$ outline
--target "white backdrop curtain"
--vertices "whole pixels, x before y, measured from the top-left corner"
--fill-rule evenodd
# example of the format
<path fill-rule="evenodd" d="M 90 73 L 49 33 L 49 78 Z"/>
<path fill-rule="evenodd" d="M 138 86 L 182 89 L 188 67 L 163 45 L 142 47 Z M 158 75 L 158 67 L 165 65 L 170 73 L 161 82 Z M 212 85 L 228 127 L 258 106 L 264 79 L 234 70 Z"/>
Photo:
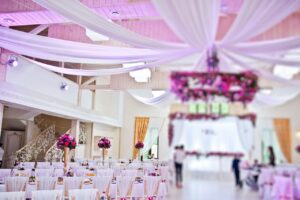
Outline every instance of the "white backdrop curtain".
<path fill-rule="evenodd" d="M 284 162 L 287 160 L 286 159 L 282 151 L 277 138 L 276 131 L 273 123 L 273 119 L 269 118 L 265 118 L 261 119 L 258 119 L 257 122 L 257 130 L 261 137 L 262 150 L 263 160 L 266 163 L 268 163 L 268 158 L 267 160 L 268 155 L 267 148 L 270 146 L 272 146 L 274 150 L 274 152 L 276 156 L 276 163 Z"/>
<path fill-rule="evenodd" d="M 165 118 L 157 118 L 151 117 L 149 121 L 148 128 L 144 141 L 144 145 L 143 152 L 144 157 L 147 158 L 148 152 L 150 150 L 157 140 L 164 124 L 165 120 Z"/>
<path fill-rule="evenodd" d="M 100 15 L 83 4 L 79 1 L 71 0 L 65 0 L 61 1 L 55 0 L 32 0 L 42 6 L 63 16 L 69 19 L 75 23 L 87 28 L 93 31 L 123 42 L 136 46 L 148 48 L 172 49 L 177 48 L 181 49 L 187 47 L 187 45 L 181 44 L 171 43 L 157 40 L 143 36 L 127 29 L 115 23 L 109 21 Z"/>
<path fill-rule="evenodd" d="M 236 122 L 238 133 L 239 139 L 243 148 L 246 152 L 250 152 L 252 150 L 254 142 L 254 127 L 253 122 L 247 119 L 238 119 L 237 117 Z"/>

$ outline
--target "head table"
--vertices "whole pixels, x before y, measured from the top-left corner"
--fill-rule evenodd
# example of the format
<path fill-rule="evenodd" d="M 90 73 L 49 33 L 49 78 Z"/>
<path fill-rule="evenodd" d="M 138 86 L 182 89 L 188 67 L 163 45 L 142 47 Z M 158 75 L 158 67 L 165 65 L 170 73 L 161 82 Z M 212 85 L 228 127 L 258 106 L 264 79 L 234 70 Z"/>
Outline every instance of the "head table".
<path fill-rule="evenodd" d="M 104 165 L 100 165 L 94 162 L 78 162 L 68 163 L 67 172 L 64 174 L 63 163 L 59 162 L 52 163 L 44 162 L 37 163 L 29 162 L 19 163 L 19 165 L 12 169 L 0 169 L 0 195 L 11 192 L 11 195 L 21 195 L 13 192 L 24 192 L 25 197 L 36 199 L 35 196 L 38 196 L 36 191 L 43 191 L 50 190 L 54 192 L 48 194 L 55 194 L 60 195 L 59 191 L 63 191 L 63 197 L 69 197 L 74 194 L 74 200 L 87 194 L 86 198 L 90 199 L 103 198 L 108 198 L 113 199 L 117 198 L 123 200 L 130 198 L 166 199 L 168 194 L 168 186 L 170 178 L 170 166 L 165 162 L 143 162 L 135 161 L 131 163 L 121 161 L 113 164 L 107 163 Z M 96 195 L 91 195 L 94 191 Z M 50 195 L 47 195 L 51 200 Z M 79 188 L 81 191 L 77 191 Z"/>

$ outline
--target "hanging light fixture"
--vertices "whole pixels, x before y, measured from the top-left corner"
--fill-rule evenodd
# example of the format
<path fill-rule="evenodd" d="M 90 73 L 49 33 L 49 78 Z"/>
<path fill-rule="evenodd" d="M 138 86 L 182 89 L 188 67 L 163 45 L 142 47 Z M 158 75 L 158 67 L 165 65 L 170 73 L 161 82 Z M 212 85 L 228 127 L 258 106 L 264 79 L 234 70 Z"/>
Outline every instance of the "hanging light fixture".
<path fill-rule="evenodd" d="M 18 65 L 18 58 L 15 56 L 10 56 L 7 62 L 7 66 L 12 67 L 17 67 Z"/>

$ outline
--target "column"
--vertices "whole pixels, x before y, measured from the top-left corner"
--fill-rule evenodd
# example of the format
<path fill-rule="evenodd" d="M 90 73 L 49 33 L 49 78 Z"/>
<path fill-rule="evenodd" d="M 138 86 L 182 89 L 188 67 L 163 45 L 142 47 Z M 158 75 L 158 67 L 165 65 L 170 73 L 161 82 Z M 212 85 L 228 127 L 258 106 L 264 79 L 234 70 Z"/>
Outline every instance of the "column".
<path fill-rule="evenodd" d="M 80 127 L 80 121 L 78 120 L 72 120 L 71 125 L 71 135 L 76 138 L 77 146 L 75 150 L 75 156 L 73 153 L 74 157 L 74 158 L 78 158 L 83 159 L 85 158 L 84 153 L 85 155 L 85 145 L 80 145 L 79 143 Z"/>

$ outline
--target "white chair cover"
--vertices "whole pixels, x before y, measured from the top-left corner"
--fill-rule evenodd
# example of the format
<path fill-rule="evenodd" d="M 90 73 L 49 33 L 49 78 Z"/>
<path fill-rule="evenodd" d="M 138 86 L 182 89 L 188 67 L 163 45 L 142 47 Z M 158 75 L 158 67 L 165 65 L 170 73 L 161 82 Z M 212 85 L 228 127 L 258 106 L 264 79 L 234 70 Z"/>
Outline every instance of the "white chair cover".
<path fill-rule="evenodd" d="M 35 174 L 37 177 L 42 176 L 47 176 L 48 177 L 53 175 L 53 169 L 46 169 L 42 168 L 44 169 L 37 169 L 35 170 Z"/>
<path fill-rule="evenodd" d="M 80 189 L 82 184 L 83 178 L 81 177 L 64 177 L 65 189 L 66 191 L 74 189 Z"/>
<path fill-rule="evenodd" d="M 100 177 L 94 177 L 93 180 L 94 188 L 97 188 L 99 192 L 99 193 L 106 192 L 108 190 L 110 182 L 111 182 L 112 177 L 110 176 L 102 176 Z"/>
<path fill-rule="evenodd" d="M 97 189 L 72 189 L 74 190 L 69 190 L 69 200 L 96 200 L 97 194 Z"/>
<path fill-rule="evenodd" d="M 25 200 L 25 192 L 0 192 L 0 200 Z"/>
<path fill-rule="evenodd" d="M 113 166 L 114 176 L 116 177 L 121 175 L 121 170 L 122 172 L 123 167 L 119 166 L 115 166 L 114 168 Z"/>
<path fill-rule="evenodd" d="M 63 168 L 64 167 L 64 163 L 62 162 L 52 162 L 52 167 L 57 168 Z"/>
<path fill-rule="evenodd" d="M 43 169 L 47 169 L 51 168 L 50 163 L 51 162 L 37 162 L 37 167 L 35 168 Z"/>
<path fill-rule="evenodd" d="M 63 190 L 43 190 L 39 191 L 32 191 L 32 200 L 62 200 L 64 199 Z"/>
<path fill-rule="evenodd" d="M 75 175 L 78 177 L 82 177 L 86 176 L 86 175 L 89 171 L 86 169 L 77 168 L 76 170 L 75 168 Z"/>
<path fill-rule="evenodd" d="M 37 180 L 37 189 L 40 190 L 54 190 L 56 185 L 57 178 L 55 177 L 38 177 Z"/>
<path fill-rule="evenodd" d="M 167 199 L 168 191 L 168 186 L 166 181 L 160 181 L 158 188 L 157 195 L 157 199 Z"/>
<path fill-rule="evenodd" d="M 137 177 L 138 171 L 136 170 L 131 169 L 127 170 L 122 170 L 121 173 L 122 176 L 126 176 L 135 177 L 133 178 Z"/>
<path fill-rule="evenodd" d="M 110 176 L 112 179 L 114 171 L 111 169 L 98 169 L 97 172 L 97 176 Z"/>
<path fill-rule="evenodd" d="M 29 169 L 30 169 L 34 168 L 35 162 L 23 162 L 22 165 L 22 167 Z"/>
<path fill-rule="evenodd" d="M 137 199 L 142 198 L 144 198 L 144 189 L 145 184 L 144 182 L 140 183 L 136 181 L 134 181 L 132 187 L 131 194 L 131 198 Z"/>
<path fill-rule="evenodd" d="M 293 181 L 291 177 L 277 176 L 275 177 L 274 178 L 274 184 L 272 190 L 272 200 L 294 200 L 294 192 Z"/>
<path fill-rule="evenodd" d="M 12 172 L 11 169 L 0 169 L 0 183 L 4 183 L 5 179 L 5 178 L 10 176 Z"/>
<path fill-rule="evenodd" d="M 300 177 L 296 177 L 295 180 L 295 198 L 296 200 L 300 200 Z"/>
<path fill-rule="evenodd" d="M 146 189 L 146 197 L 152 197 L 156 196 L 156 194 L 158 187 L 161 177 L 157 176 L 146 176 L 144 177 Z"/>
<path fill-rule="evenodd" d="M 117 180 L 117 187 L 118 195 L 120 198 L 124 198 L 128 196 L 129 191 L 133 183 L 135 177 L 127 176 L 118 176 L 116 180 Z"/>
<path fill-rule="evenodd" d="M 25 191 L 26 184 L 28 180 L 28 177 L 6 177 L 5 182 L 5 187 L 7 192 L 14 192 Z"/>
<path fill-rule="evenodd" d="M 53 176 L 56 177 L 60 177 L 64 176 L 64 170 L 59 168 L 55 169 L 54 168 Z"/>
<path fill-rule="evenodd" d="M 160 174 L 163 180 L 168 180 L 169 178 L 169 168 L 170 170 L 169 166 L 163 166 L 161 167 L 160 168 Z"/>
<path fill-rule="evenodd" d="M 32 169 L 28 169 L 30 168 L 23 170 L 13 169 L 12 175 L 15 176 L 18 174 L 20 177 L 20 175 L 23 176 L 28 176 L 29 177 L 31 175 L 32 171 Z"/>

